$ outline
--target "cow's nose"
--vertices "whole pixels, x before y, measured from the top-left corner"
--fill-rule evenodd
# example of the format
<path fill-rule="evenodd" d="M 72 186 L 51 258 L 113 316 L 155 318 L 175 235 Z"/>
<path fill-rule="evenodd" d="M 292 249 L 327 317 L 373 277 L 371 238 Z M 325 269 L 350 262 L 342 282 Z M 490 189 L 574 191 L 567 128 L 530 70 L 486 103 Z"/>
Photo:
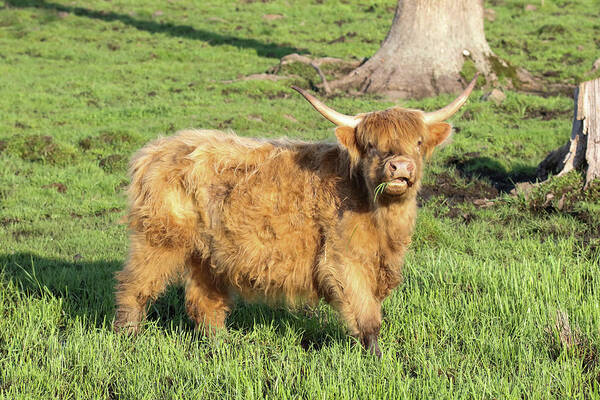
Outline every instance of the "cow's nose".
<path fill-rule="evenodd" d="M 390 160 L 387 164 L 387 173 L 389 177 L 393 179 L 398 178 L 402 178 L 413 179 L 414 175 L 415 166 L 413 162 L 405 160 Z"/>

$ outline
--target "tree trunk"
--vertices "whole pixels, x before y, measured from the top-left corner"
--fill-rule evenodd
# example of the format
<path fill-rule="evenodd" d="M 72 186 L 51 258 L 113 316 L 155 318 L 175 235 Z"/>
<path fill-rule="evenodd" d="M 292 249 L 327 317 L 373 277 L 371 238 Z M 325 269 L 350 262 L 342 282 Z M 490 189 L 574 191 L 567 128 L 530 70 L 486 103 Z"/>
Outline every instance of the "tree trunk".
<path fill-rule="evenodd" d="M 574 169 L 587 168 L 586 175 L 586 189 L 594 179 L 600 179 L 600 78 L 594 80 L 581 83 L 575 91 L 574 102 L 575 102 L 573 124 L 570 141 L 563 146 L 553 151 L 539 164 L 537 172 L 538 178 L 544 179 L 550 174 L 563 175 Z"/>
<path fill-rule="evenodd" d="M 587 163 L 586 182 L 586 189 L 594 179 L 600 179 L 600 86 L 600 78 L 584 83 L 583 93 L 582 106 L 579 118 L 583 120 L 583 128 L 582 126 L 583 135 L 587 135 L 587 142 L 586 159 Z"/>
<path fill-rule="evenodd" d="M 488 82 L 498 80 L 491 63 L 499 63 L 498 68 L 510 68 L 507 64 L 497 58 L 490 49 L 485 38 L 483 26 L 483 0 L 398 0 L 396 11 L 391 28 L 381 46 L 374 56 L 347 76 L 330 83 L 332 89 L 345 90 L 356 87 L 360 92 L 371 93 L 381 93 L 393 98 L 419 98 L 436 95 L 440 93 L 451 93 L 460 91 L 466 83 L 466 79 L 471 78 L 476 70 L 482 73 Z M 461 76 L 464 64 L 469 59 L 471 71 L 467 71 L 469 76 Z"/>

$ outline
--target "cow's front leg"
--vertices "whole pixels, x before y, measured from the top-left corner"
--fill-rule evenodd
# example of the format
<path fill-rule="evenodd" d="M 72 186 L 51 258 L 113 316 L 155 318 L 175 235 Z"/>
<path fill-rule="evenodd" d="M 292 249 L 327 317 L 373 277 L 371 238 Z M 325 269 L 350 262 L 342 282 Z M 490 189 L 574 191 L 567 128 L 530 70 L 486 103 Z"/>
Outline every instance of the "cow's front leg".
<path fill-rule="evenodd" d="M 378 337 L 381 326 L 381 304 L 373 298 L 365 298 L 356 300 L 360 303 L 360 300 L 364 301 L 362 304 L 357 304 L 352 316 L 355 318 L 356 322 L 358 336 L 365 349 L 380 359 L 382 355 L 378 343 Z"/>
<path fill-rule="evenodd" d="M 365 301 L 362 305 L 359 298 L 355 303 L 350 302 L 347 307 L 347 310 L 342 311 L 341 313 L 349 328 L 352 335 L 358 338 L 366 350 L 381 359 L 382 354 L 378 344 L 378 337 L 381 325 L 381 313 L 380 304 L 372 299 L 361 299 Z"/>
<path fill-rule="evenodd" d="M 378 344 L 378 339 L 379 327 L 377 327 L 377 331 L 368 333 L 361 333 L 361 341 L 365 349 L 367 350 L 372 354 L 379 358 L 383 357 Z"/>
<path fill-rule="evenodd" d="M 380 358 L 381 358 L 381 352 L 378 343 L 378 337 L 381 325 L 381 302 L 374 297 L 372 289 L 368 286 L 368 279 L 355 269 L 354 273 L 349 273 L 343 274 L 348 278 L 343 282 L 339 282 L 335 289 L 329 292 L 330 296 L 327 301 L 338 311 L 345 322 L 351 334 L 359 339 L 366 350 Z"/>

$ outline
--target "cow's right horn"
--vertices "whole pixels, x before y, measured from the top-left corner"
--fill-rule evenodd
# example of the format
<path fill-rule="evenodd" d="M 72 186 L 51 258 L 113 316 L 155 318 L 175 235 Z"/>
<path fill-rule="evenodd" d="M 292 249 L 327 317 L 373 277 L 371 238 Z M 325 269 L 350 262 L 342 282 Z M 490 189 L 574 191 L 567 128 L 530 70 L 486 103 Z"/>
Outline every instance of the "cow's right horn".
<path fill-rule="evenodd" d="M 423 119 L 425 123 L 430 124 L 445 121 L 457 112 L 460 108 L 465 103 L 472 91 L 475 86 L 479 73 L 476 73 L 473 79 L 465 89 L 453 102 L 441 109 L 433 112 L 424 113 L 424 117 Z"/>
<path fill-rule="evenodd" d="M 310 94 L 304 90 L 296 86 L 292 86 L 292 89 L 296 90 L 308 100 L 314 108 L 326 118 L 337 126 L 348 126 L 354 128 L 360 123 L 361 119 L 360 117 L 353 116 L 349 116 L 338 112 L 332 109 Z"/>

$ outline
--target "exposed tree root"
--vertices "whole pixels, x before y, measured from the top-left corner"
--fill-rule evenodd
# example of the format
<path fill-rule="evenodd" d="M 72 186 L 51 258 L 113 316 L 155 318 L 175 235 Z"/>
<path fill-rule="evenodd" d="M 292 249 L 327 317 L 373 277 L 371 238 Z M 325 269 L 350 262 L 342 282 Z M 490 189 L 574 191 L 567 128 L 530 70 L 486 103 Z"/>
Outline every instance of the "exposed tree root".
<path fill-rule="evenodd" d="M 329 79 L 336 80 L 343 76 L 360 65 L 364 61 L 354 60 L 350 61 L 331 57 L 314 58 L 307 56 L 294 53 L 283 57 L 278 64 L 268 69 L 266 73 L 254 74 L 234 80 L 221 81 L 224 83 L 230 83 L 251 80 L 262 80 L 277 81 L 287 79 L 305 81 L 301 84 L 308 86 L 312 89 L 321 91 L 326 95 L 334 94 L 329 85 Z"/>
<path fill-rule="evenodd" d="M 234 80 L 223 81 L 223 83 L 231 83 L 252 80 L 259 80 L 278 81 L 287 79 L 304 80 L 304 84 L 314 90 L 321 91 L 326 97 L 343 91 L 352 95 L 361 95 L 369 92 L 370 82 L 368 75 L 369 69 L 363 68 L 367 59 L 359 60 L 347 60 L 331 57 L 313 58 L 309 56 L 294 53 L 283 57 L 278 64 L 268 69 L 265 73 L 253 74 Z M 483 77 L 485 82 L 484 88 L 500 87 L 521 92 L 530 93 L 546 97 L 560 95 L 571 95 L 575 87 L 574 85 L 558 83 L 549 83 L 542 78 L 535 76 L 523 68 L 514 67 L 502 60 L 496 59 L 498 64 L 511 71 L 511 79 L 500 79 L 496 73 L 489 73 Z M 306 70 L 302 70 L 301 65 L 307 66 Z"/>
<path fill-rule="evenodd" d="M 255 80 L 259 80 L 278 81 L 288 79 L 289 77 L 275 75 L 268 73 L 262 73 L 258 74 L 253 74 L 239 78 L 238 79 L 221 81 L 222 83 L 226 83 L 226 84 L 243 81 Z"/>

